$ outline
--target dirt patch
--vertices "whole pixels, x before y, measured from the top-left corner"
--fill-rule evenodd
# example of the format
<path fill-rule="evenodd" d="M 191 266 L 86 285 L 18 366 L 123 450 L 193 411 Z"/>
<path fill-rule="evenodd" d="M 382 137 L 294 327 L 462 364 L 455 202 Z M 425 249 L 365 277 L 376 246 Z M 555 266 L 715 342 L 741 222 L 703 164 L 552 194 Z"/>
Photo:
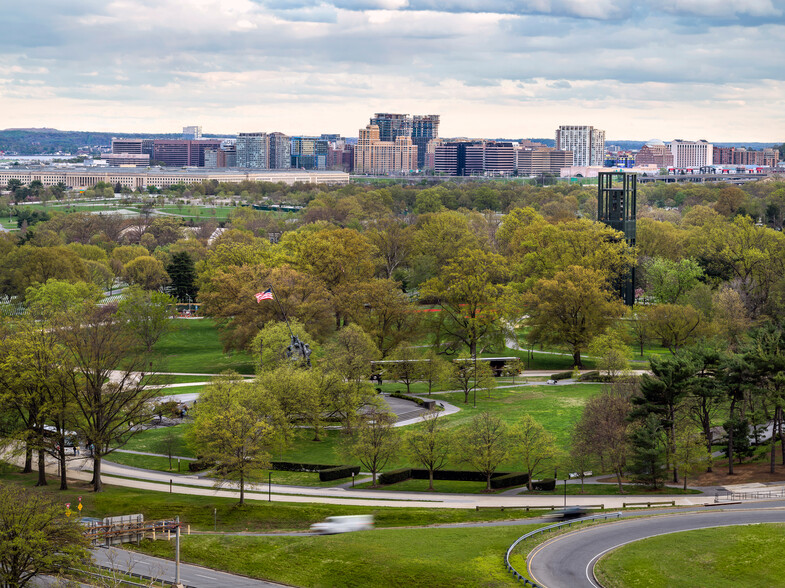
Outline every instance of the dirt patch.
<path fill-rule="evenodd" d="M 752 483 L 762 483 L 781 482 L 785 481 L 785 466 L 779 464 L 775 465 L 775 474 L 770 473 L 770 463 L 734 464 L 734 475 L 729 476 L 727 464 L 715 464 L 711 473 L 704 473 L 687 481 L 689 485 L 706 486 L 719 486 Z"/>

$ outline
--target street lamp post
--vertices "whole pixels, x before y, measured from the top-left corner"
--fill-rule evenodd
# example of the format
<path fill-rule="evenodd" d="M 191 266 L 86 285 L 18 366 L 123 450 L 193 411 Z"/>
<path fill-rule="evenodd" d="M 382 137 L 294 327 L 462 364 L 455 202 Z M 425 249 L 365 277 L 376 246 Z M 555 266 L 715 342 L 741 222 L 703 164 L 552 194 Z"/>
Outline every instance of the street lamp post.
<path fill-rule="evenodd" d="M 473 356 L 474 368 L 474 382 L 473 407 L 476 408 L 476 402 L 477 380 L 477 364 L 476 349 L 476 345 L 475 347 Z"/>

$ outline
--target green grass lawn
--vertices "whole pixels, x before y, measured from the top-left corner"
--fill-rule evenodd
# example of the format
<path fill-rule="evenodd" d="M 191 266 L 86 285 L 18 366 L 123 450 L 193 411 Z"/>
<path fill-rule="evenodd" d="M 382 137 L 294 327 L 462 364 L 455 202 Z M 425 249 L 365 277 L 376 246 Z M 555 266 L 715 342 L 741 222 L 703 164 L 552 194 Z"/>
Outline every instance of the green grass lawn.
<path fill-rule="evenodd" d="M 570 371 L 573 369 L 573 363 L 572 356 L 567 354 L 563 355 L 533 351 L 530 356 L 526 350 L 517 350 L 506 348 L 505 355 L 515 356 L 520 357 L 524 368 L 523 376 L 525 377 L 527 370 L 552 370 L 553 372 Z M 583 369 L 594 369 L 595 363 L 592 358 L 582 357 Z"/>
<path fill-rule="evenodd" d="M 478 412 L 487 411 L 497 414 L 508 424 L 513 425 L 525 414 L 529 414 L 555 436 L 559 447 L 565 451 L 569 446 L 569 436 L 573 425 L 579 418 L 583 407 L 589 398 L 601 392 L 602 384 L 573 384 L 561 386 L 529 386 L 518 388 L 500 389 L 477 392 L 477 407 L 473 408 L 473 393 L 469 397 L 469 404 L 464 404 L 464 394 L 460 392 L 443 394 L 439 397 L 463 409 L 456 414 L 443 416 L 453 427 L 467 423 Z"/>
<path fill-rule="evenodd" d="M 172 450 L 173 455 L 178 455 L 186 457 L 197 457 L 194 453 L 186 444 L 183 435 L 186 429 L 190 424 L 187 423 L 170 427 L 163 427 L 147 430 L 137 434 L 129 439 L 122 449 L 154 453 L 166 453 L 164 446 L 163 448 L 164 439 L 169 433 L 173 433 L 176 439 L 173 445 Z"/>
<path fill-rule="evenodd" d="M 368 531 L 329 536 L 297 537 L 248 537 L 188 536 L 181 540 L 181 560 L 249 576 L 300 586 L 343 586 L 350 587 L 371 586 L 488 587 L 520 585 L 504 567 L 502 555 L 512 542 L 524 533 L 534 529 L 534 524 L 508 527 L 450 529 L 441 528 Z M 164 541 L 146 541 L 138 549 L 150 554 L 173 558 L 174 544 Z"/>
<path fill-rule="evenodd" d="M 516 376 L 514 379 L 510 377 L 502 377 L 494 378 L 495 386 L 519 385 L 531 381 L 540 381 L 544 378 L 528 378 L 525 373 L 521 376 Z M 374 386 L 381 388 L 383 392 L 391 393 L 396 392 L 407 393 L 406 385 L 395 381 L 389 380 L 383 382 L 381 386 Z M 428 395 L 429 391 L 427 382 L 415 382 L 409 385 L 409 394 L 421 394 Z M 439 392 L 445 390 L 454 390 L 456 386 L 448 384 L 434 384 L 431 389 L 431 392 Z"/>
<path fill-rule="evenodd" d="M 212 531 L 214 527 L 214 509 L 217 510 L 218 530 L 230 532 L 246 530 L 260 532 L 294 530 L 306 530 L 314 523 L 333 515 L 374 514 L 378 527 L 394 527 L 499 520 L 515 520 L 538 516 L 533 512 L 504 511 L 464 509 L 440 509 L 397 507 L 370 507 L 351 505 L 249 501 L 242 507 L 237 506 L 237 499 L 206 496 L 193 496 L 131 489 L 105 484 L 105 491 L 97 494 L 93 493 L 89 484 L 72 482 L 68 491 L 58 491 L 59 480 L 50 476 L 48 486 L 36 487 L 37 473 L 21 474 L 19 468 L 0 462 L 0 482 L 22 485 L 32 492 L 44 493 L 57 502 L 78 504 L 80 496 L 84 508 L 81 516 L 96 517 L 115 516 L 142 512 L 147 520 L 172 518 L 178 516 L 195 531 Z"/>
<path fill-rule="evenodd" d="M 118 452 L 114 452 L 106 457 L 106 460 L 115 463 L 128 466 L 165 472 L 180 473 L 188 473 L 188 461 L 181 461 L 180 465 L 180 469 L 178 472 L 178 458 L 172 458 L 172 470 L 169 469 L 169 457 L 150 456 Z"/>
<path fill-rule="evenodd" d="M 628 330 L 629 341 L 628 346 L 630 350 L 633 369 L 648 369 L 648 357 L 670 355 L 670 351 L 655 340 L 649 341 L 644 344 L 642 357 L 639 343 L 635 342 L 634 334 L 629 325 L 625 323 L 621 326 Z M 535 357 L 531 359 L 527 369 L 557 369 L 562 370 L 571 369 L 572 365 L 571 356 L 565 355 L 560 358 L 551 354 L 541 353 L 535 350 Z M 595 359 L 587 356 L 585 350 L 581 357 L 586 369 L 595 369 Z M 527 344 L 525 335 L 527 328 L 517 329 L 517 334 L 520 346 L 524 348 Z M 567 353 L 564 349 L 545 346 L 539 351 L 548 351 L 562 353 Z M 520 352 L 510 349 L 505 350 L 511 355 L 518 355 L 526 361 L 526 351 Z"/>
<path fill-rule="evenodd" d="M 164 372 L 210 373 L 220 373 L 227 370 L 234 370 L 242 374 L 254 374 L 253 358 L 248 354 L 243 352 L 224 353 L 214 321 L 209 319 L 193 320 L 175 320 L 177 330 L 164 336 L 155 346 L 155 351 L 161 355 L 163 360 L 158 370 Z"/>
<path fill-rule="evenodd" d="M 184 205 L 179 207 L 176 205 L 164 205 L 166 206 L 154 208 L 157 211 L 164 212 L 169 214 L 187 218 L 212 219 L 218 221 L 223 221 L 227 220 L 236 207 L 210 207 L 190 205 Z"/>
<path fill-rule="evenodd" d="M 561 386 L 529 386 L 518 388 L 492 390 L 489 395 L 484 391 L 477 392 L 477 408 L 473 407 L 472 396 L 468 405 L 463 403 L 463 392 L 440 394 L 440 397 L 460 407 L 461 412 L 443 417 L 450 428 L 465 424 L 476 414 L 486 410 L 499 415 L 510 425 L 514 425 L 524 414 L 529 413 L 556 437 L 558 446 L 564 451 L 568 449 L 570 432 L 574 423 L 580 416 L 582 408 L 587 400 L 601 390 L 602 384 L 576 384 Z M 274 453 L 273 460 L 323 464 L 341 464 L 354 462 L 341 452 L 344 436 L 341 431 L 335 430 L 324 431 L 320 442 L 313 441 L 313 431 L 306 429 L 295 429 L 292 443 L 288 448 Z M 166 434 L 167 429 L 152 429 L 134 436 L 124 448 L 155 453 L 160 453 L 160 438 Z M 387 465 L 386 470 L 416 465 L 400 454 Z M 512 458 L 498 469 L 509 471 L 520 471 L 520 459 L 513 453 Z M 194 457 L 194 452 L 182 442 L 175 454 Z M 180 437 L 188 424 L 172 428 Z M 447 466 L 453 468 L 462 468 L 460 462 Z M 406 430 L 420 426 L 415 424 L 405 428 Z"/>
<path fill-rule="evenodd" d="M 164 373 L 159 373 L 145 378 L 145 383 L 154 386 L 159 385 L 202 382 L 211 380 L 209 376 L 200 375 L 192 376 L 187 376 L 175 375 Z"/>
<path fill-rule="evenodd" d="M 634 542 L 610 553 L 600 560 L 597 571 L 598 578 L 606 588 L 658 588 L 664 586 L 671 588 L 712 588 L 720 586 L 732 586 L 736 588 L 753 588 L 783 586 L 783 579 L 780 561 L 785 548 L 785 524 L 760 524 L 707 529 L 670 534 Z"/>
<path fill-rule="evenodd" d="M 183 386 L 172 388 L 160 388 L 158 391 L 158 396 L 166 396 L 178 394 L 195 393 L 200 392 L 204 389 L 205 385 L 196 385 L 192 386 Z"/>

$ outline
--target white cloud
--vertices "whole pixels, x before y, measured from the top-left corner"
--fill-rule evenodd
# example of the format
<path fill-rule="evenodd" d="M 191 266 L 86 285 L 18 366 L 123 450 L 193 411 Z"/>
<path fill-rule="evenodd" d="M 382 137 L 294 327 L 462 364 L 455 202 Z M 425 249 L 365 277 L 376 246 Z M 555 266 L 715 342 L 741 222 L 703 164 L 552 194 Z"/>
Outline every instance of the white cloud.
<path fill-rule="evenodd" d="M 707 126 L 699 136 L 738 131 L 750 140 L 785 128 L 781 58 L 785 37 L 782 0 L 745 0 L 723 6 L 718 0 L 669 0 L 632 3 L 627 0 L 203 0 L 82 0 L 67 7 L 53 0 L 38 0 L 18 6 L 9 16 L 0 45 L 0 77 L 7 81 L 0 93 L 0 126 L 53 126 L 116 130 L 176 129 L 183 112 L 207 128 L 233 133 L 248 127 L 315 133 L 330 131 L 355 134 L 375 109 L 442 113 L 444 132 L 458 135 L 547 136 L 565 120 L 603 120 L 609 134 L 649 138 L 666 128 Z"/>
<path fill-rule="evenodd" d="M 658 0 L 657 5 L 661 6 L 665 11 L 680 14 L 696 15 L 721 18 L 726 18 L 732 15 L 747 15 L 756 17 L 779 16 L 783 14 L 782 6 L 777 7 L 772 0 L 735 0 L 731 2 L 723 0 Z"/>

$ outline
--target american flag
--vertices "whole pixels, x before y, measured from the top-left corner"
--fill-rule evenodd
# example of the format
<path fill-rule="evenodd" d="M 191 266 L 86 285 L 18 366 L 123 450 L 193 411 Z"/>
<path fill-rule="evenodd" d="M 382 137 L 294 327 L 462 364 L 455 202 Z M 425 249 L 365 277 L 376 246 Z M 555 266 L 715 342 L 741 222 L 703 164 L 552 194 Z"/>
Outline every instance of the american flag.
<path fill-rule="evenodd" d="M 262 301 L 263 300 L 272 300 L 274 297 L 271 288 L 268 288 L 266 291 L 255 294 L 255 297 L 258 303 Z"/>

